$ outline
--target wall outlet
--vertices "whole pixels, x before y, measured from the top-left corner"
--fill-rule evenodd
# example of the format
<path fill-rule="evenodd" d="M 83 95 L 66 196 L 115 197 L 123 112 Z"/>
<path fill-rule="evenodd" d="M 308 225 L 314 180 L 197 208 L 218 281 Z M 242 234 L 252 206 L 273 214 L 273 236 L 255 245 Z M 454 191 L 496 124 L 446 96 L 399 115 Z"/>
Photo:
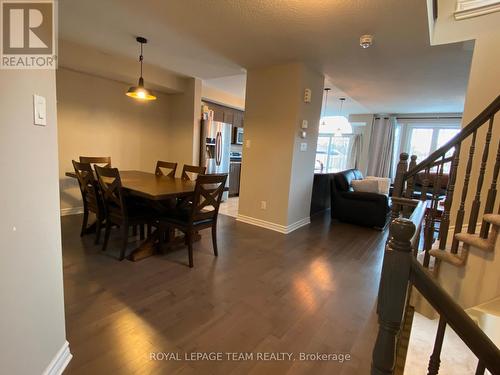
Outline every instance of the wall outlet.
<path fill-rule="evenodd" d="M 266 210 L 267 208 L 267 201 L 261 201 L 261 208 L 262 210 Z"/>

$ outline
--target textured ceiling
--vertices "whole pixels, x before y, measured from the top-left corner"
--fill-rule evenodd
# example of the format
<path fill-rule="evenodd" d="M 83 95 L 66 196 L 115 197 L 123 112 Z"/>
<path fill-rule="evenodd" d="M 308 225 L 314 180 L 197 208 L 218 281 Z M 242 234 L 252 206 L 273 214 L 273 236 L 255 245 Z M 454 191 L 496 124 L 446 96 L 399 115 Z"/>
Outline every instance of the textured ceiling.
<path fill-rule="evenodd" d="M 94 46 L 105 52 L 136 56 L 138 49 L 133 36 L 144 35 L 150 39 L 145 54 L 147 62 L 182 74 L 210 79 L 241 74 L 243 69 L 291 61 L 304 61 L 312 67 L 326 74 L 331 82 L 356 102 L 371 112 L 462 112 L 464 97 L 472 52 L 461 44 L 430 46 L 429 41 L 425 0 L 170 0 L 166 1 L 148 0 L 62 0 L 59 4 L 61 38 Z M 366 33 L 375 34 L 374 47 L 364 50 L 359 47 L 359 36 Z"/>

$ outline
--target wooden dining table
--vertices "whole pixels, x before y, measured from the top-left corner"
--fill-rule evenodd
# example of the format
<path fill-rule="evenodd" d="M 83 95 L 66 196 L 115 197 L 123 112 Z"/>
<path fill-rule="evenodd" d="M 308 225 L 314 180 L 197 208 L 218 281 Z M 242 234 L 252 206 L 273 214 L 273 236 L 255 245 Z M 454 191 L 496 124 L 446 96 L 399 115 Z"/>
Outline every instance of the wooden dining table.
<path fill-rule="evenodd" d="M 134 170 L 124 170 L 120 172 L 122 187 L 129 194 L 150 201 L 152 209 L 156 203 L 170 199 L 187 197 L 194 193 L 196 182 L 191 180 L 187 180 L 165 176 L 158 176 L 152 173 Z M 137 248 L 127 257 L 129 260 L 136 261 L 153 255 L 155 251 L 155 241 L 157 236 L 154 233 Z M 74 178 L 77 177 L 75 172 L 66 172 L 65 176 Z"/>

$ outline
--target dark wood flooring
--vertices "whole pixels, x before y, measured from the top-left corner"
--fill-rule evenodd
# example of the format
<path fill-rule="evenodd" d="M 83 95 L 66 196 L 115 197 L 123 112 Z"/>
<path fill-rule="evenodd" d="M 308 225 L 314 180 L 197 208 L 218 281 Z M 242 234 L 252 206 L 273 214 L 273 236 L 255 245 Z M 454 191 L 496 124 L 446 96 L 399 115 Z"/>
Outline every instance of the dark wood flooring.
<path fill-rule="evenodd" d="M 65 374 L 314 374 L 368 374 L 376 326 L 374 313 L 383 253 L 385 234 L 374 230 L 340 223 L 331 224 L 328 216 L 314 218 L 312 224 L 286 235 L 241 223 L 230 217 L 221 215 L 219 229 L 219 258 L 213 256 L 209 231 L 201 232 L 203 238 L 195 246 L 194 269 L 187 268 L 187 252 L 184 248 L 138 262 L 120 261 L 100 252 L 100 247 L 93 244 L 93 235 L 79 238 L 81 215 L 62 218 L 65 301 L 67 335 L 73 358 Z M 296 361 L 150 361 L 151 352 L 175 352 L 182 356 L 191 352 L 294 352 Z M 328 361 L 299 361 L 299 352 L 350 353 L 352 359 L 343 363 Z M 110 248 L 117 247 L 110 241 Z"/>

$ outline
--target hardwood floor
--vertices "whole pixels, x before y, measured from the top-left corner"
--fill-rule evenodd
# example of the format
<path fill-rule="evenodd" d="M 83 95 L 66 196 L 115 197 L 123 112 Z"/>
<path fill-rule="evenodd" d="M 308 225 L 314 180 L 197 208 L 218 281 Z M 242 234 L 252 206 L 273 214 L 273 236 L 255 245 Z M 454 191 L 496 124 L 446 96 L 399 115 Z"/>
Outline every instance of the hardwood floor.
<path fill-rule="evenodd" d="M 184 248 L 136 262 L 119 261 L 100 252 L 100 247 L 93 244 L 94 236 L 79 237 L 80 215 L 62 217 L 64 275 L 67 336 L 73 356 L 66 374 L 364 374 L 368 373 L 376 323 L 374 312 L 385 239 L 385 234 L 371 229 L 337 223 L 331 225 L 328 217 L 316 217 L 310 225 L 285 236 L 278 233 L 235 221 L 232 217 L 221 215 L 219 229 L 219 257 L 215 258 L 212 253 L 210 231 L 201 232 L 202 238 L 195 246 L 193 270 L 187 267 L 187 252 Z M 151 352 L 175 352 L 182 356 L 191 352 L 282 352 L 294 352 L 295 361 L 150 361 Z M 350 353 L 352 359 L 343 363 L 331 361 L 299 361 L 299 352 Z M 110 249 L 118 247 L 110 240 Z"/>

